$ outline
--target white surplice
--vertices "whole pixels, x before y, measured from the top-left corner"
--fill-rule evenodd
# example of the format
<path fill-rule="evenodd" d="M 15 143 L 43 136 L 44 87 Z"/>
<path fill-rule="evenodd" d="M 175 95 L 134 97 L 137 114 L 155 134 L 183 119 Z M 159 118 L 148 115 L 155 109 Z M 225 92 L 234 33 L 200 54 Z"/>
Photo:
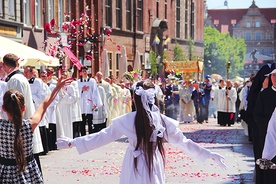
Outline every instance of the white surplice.
<path fill-rule="evenodd" d="M 92 134 L 81 137 L 75 138 L 75 144 L 79 154 L 81 154 L 97 148 L 107 144 L 118 139 L 124 135 L 128 137 L 129 144 L 124 157 L 120 179 L 120 184 L 164 184 L 165 182 L 164 167 L 162 158 L 160 152 L 156 149 L 156 155 L 153 161 L 153 169 L 152 176 L 153 177 L 149 178 L 148 171 L 146 166 L 144 154 L 141 150 L 135 150 L 137 140 L 134 122 L 135 120 L 136 112 L 132 112 L 113 119 L 113 123 L 108 127 L 104 129 L 97 133 Z M 206 160 L 210 155 L 210 151 L 200 146 L 196 143 L 191 140 L 186 138 L 178 127 L 178 122 L 166 116 L 162 115 L 165 125 L 167 133 L 164 133 L 164 137 L 168 142 L 173 144 L 177 146 L 185 152 L 194 158 L 196 158 L 202 162 Z M 138 172 L 135 172 L 134 165 L 134 156 L 138 159 L 137 166 Z"/>
<path fill-rule="evenodd" d="M 13 89 L 15 89 L 19 91 L 23 94 L 25 101 L 26 108 L 25 111 L 23 118 L 23 119 L 27 119 L 34 114 L 35 110 L 33 101 L 32 96 L 31 89 L 28 81 L 26 77 L 22 74 L 17 73 L 12 76 L 7 83 L 6 91 Z M 43 148 L 40 133 L 39 128 L 35 128 L 34 132 L 33 133 L 33 153 L 36 154 L 42 152 L 43 152 Z"/>
<path fill-rule="evenodd" d="M 63 127 L 65 137 L 73 138 L 73 111 L 72 109 L 73 105 L 77 99 L 74 88 L 71 84 L 62 88 L 59 94 L 60 98 L 60 100 L 58 104 L 57 105 L 57 109 L 58 107 L 61 117 L 61 123 Z"/>

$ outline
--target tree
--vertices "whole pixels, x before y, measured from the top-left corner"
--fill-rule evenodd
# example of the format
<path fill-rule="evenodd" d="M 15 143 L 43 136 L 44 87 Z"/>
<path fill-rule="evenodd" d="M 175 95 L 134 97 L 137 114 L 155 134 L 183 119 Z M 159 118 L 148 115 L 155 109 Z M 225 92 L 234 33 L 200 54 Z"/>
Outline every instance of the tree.
<path fill-rule="evenodd" d="M 219 74 L 224 77 L 226 74 L 226 64 L 229 60 L 231 62 L 231 66 L 229 72 L 229 77 L 232 78 L 236 76 L 239 76 L 244 67 L 244 58 L 246 51 L 246 46 L 243 39 L 239 38 L 232 38 L 229 33 L 225 34 L 220 33 L 217 29 L 210 27 L 204 27 L 204 56 L 205 74 L 210 74 L 214 73 Z"/>
<path fill-rule="evenodd" d="M 156 54 L 152 49 L 149 54 L 149 60 L 151 68 L 151 76 L 156 77 L 157 73 L 158 73 L 158 69 L 159 65 L 157 62 L 157 59 Z"/>
<path fill-rule="evenodd" d="M 180 45 L 176 42 L 174 46 L 174 56 L 173 60 L 176 61 L 185 61 L 185 59 L 186 59 L 183 51 Z"/>

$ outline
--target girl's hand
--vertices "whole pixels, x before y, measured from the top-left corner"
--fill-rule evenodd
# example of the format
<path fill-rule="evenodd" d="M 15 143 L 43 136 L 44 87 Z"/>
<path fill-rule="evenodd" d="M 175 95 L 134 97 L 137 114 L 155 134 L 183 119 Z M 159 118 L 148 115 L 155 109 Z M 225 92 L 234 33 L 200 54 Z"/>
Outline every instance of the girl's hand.
<path fill-rule="evenodd" d="M 214 160 L 224 171 L 225 169 L 226 171 L 227 167 L 222 160 L 226 159 L 225 158 L 219 154 L 217 153 L 211 152 L 210 158 Z"/>

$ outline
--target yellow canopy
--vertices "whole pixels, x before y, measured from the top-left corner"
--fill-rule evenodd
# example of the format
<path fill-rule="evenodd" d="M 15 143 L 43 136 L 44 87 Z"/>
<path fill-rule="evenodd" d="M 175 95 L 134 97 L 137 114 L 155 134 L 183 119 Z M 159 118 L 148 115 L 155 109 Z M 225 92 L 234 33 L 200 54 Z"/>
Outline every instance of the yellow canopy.
<path fill-rule="evenodd" d="M 199 61 L 166 61 L 165 64 L 165 69 L 168 70 L 173 70 L 181 72 L 202 72 L 203 68 L 203 62 Z"/>
<path fill-rule="evenodd" d="M 51 56 L 48 56 L 44 53 L 31 47 L 25 45 L 14 41 L 10 39 L 0 36 L 0 56 L 1 60 L 7 53 L 12 53 L 16 55 L 20 58 L 19 61 L 19 65 L 22 66 L 28 66 L 26 65 L 35 66 L 58 66 L 60 65 L 59 60 L 58 58 L 55 58 Z"/>

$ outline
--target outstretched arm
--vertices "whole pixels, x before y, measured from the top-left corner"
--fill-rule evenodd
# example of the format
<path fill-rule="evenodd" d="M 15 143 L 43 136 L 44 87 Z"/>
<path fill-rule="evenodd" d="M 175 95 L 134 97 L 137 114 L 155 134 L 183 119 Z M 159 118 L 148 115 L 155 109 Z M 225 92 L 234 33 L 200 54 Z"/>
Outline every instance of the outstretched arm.
<path fill-rule="evenodd" d="M 34 132 L 34 130 L 36 127 L 40 122 L 48 107 L 55 98 L 58 93 L 62 87 L 71 83 L 72 79 L 70 78 L 65 79 L 61 78 L 59 78 L 59 79 L 56 86 L 49 96 L 42 102 L 36 110 L 34 114 L 30 117 L 29 118 L 32 128 L 32 132 Z"/>

